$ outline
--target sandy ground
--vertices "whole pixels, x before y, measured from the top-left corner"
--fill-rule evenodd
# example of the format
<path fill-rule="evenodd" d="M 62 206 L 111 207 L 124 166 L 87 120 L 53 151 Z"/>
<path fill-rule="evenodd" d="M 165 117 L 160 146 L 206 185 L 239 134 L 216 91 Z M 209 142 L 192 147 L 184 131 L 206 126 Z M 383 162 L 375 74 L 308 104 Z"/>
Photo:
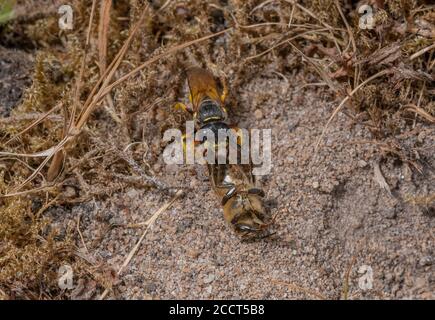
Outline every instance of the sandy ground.
<path fill-rule="evenodd" d="M 205 168 L 198 166 L 167 166 L 161 158 L 149 165 L 158 178 L 170 185 L 182 185 L 192 189 L 160 215 L 146 234 L 136 253 L 120 275 L 115 275 L 146 228 L 133 226 L 146 221 L 172 197 L 157 190 L 130 188 L 94 201 L 50 208 L 43 214 L 52 220 L 52 227 L 60 230 L 59 239 L 77 228 L 79 218 L 82 240 L 77 230 L 72 232 L 80 249 L 78 255 L 89 263 L 90 272 L 97 269 L 114 283 L 106 298 L 131 299 L 367 299 L 435 299 L 434 247 L 435 207 L 417 206 L 406 200 L 435 193 L 435 139 L 427 124 L 417 121 L 415 125 L 420 134 L 409 137 L 399 137 L 401 143 L 419 147 L 422 172 L 418 172 L 408 164 L 389 156 L 382 158 L 367 128 L 355 123 L 341 112 L 334 120 L 316 153 L 313 146 L 338 102 L 325 87 L 303 85 L 320 81 L 297 71 L 285 78 L 275 73 L 259 73 L 241 87 L 235 99 L 240 103 L 233 119 L 241 128 L 272 128 L 272 173 L 261 180 L 271 214 L 277 215 L 271 230 L 274 234 L 267 238 L 252 242 L 243 241 L 224 221 L 219 201 L 211 190 Z M 20 103 L 24 90 L 31 82 L 32 54 L 0 47 L 0 117 L 8 117 L 12 108 Z M 96 299 L 104 291 L 99 283 L 74 277 L 74 288 L 66 294 L 73 299 Z M 374 174 L 377 163 L 392 193 L 381 188 Z M 152 126 L 159 121 L 158 112 L 137 116 L 146 119 Z M 146 136 L 145 145 L 160 145 L 160 136 Z"/>
<path fill-rule="evenodd" d="M 272 173 L 260 179 L 267 194 L 267 204 L 273 214 L 279 213 L 272 229 L 277 234 L 257 242 L 243 242 L 224 221 L 219 203 L 210 189 L 204 168 L 188 166 L 166 166 L 161 159 L 152 167 L 160 179 L 174 185 L 186 185 L 196 190 L 177 200 L 170 209 L 162 213 L 147 233 L 136 255 L 115 282 L 110 298 L 133 299 L 292 299 L 317 298 L 340 299 L 348 286 L 347 297 L 352 299 L 371 298 L 434 298 L 434 208 L 422 208 L 406 202 L 407 197 L 433 193 L 435 188 L 433 169 L 435 163 L 433 155 L 434 137 L 429 135 L 418 137 L 426 154 L 426 164 L 422 175 L 390 157 L 380 162 L 381 171 L 392 191 L 392 196 L 380 188 L 374 177 L 374 165 L 379 159 L 373 145 L 366 143 L 370 136 L 366 128 L 353 124 L 343 113 L 334 120 L 319 151 L 314 153 L 314 145 L 337 102 L 330 97 L 326 89 L 312 86 L 301 88 L 308 80 L 300 73 L 288 80 L 272 74 L 255 77 L 241 88 L 239 99 L 241 109 L 235 112 L 241 127 L 273 129 Z M 117 271 L 145 229 L 128 226 L 145 221 L 170 198 L 157 191 L 130 188 L 121 193 L 114 194 L 105 201 L 96 201 L 68 207 L 52 208 L 47 213 L 61 229 L 73 224 L 81 214 L 81 230 L 89 254 L 83 253 L 96 265 L 100 264 Z M 76 279 L 77 285 L 71 293 L 71 298 L 95 298 L 102 292 L 93 285 Z M 358 284 L 370 275 L 364 268 L 373 274 L 372 290 Z"/>
<path fill-rule="evenodd" d="M 21 50 L 7 49 L 0 46 L 0 116 L 8 116 L 11 108 L 18 104 L 21 100 L 25 88 L 31 84 L 31 77 L 30 70 L 32 66 L 32 55 L 28 54 Z"/>

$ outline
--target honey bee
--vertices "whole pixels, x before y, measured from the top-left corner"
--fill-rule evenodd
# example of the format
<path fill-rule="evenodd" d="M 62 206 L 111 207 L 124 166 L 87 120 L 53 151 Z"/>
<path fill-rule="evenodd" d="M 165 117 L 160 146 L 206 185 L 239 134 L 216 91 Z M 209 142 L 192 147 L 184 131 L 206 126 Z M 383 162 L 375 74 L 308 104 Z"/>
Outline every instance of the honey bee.
<path fill-rule="evenodd" d="M 224 164 L 216 163 L 207 165 L 211 183 L 215 192 L 221 200 L 224 218 L 241 236 L 257 235 L 267 228 L 268 224 L 263 221 L 266 211 L 263 203 L 264 191 L 256 186 L 251 164 L 241 164 L 239 155 L 241 150 L 237 150 L 237 164 Z M 190 93 L 189 97 L 191 108 L 179 102 L 176 106 L 192 114 L 196 130 L 211 130 L 217 138 L 219 130 L 236 130 L 229 126 L 227 112 L 224 106 L 227 90 L 225 83 L 220 91 L 213 74 L 206 70 L 198 67 L 187 69 L 187 81 Z M 229 144 L 224 147 L 229 149 Z M 240 144 L 236 147 L 240 149 Z"/>

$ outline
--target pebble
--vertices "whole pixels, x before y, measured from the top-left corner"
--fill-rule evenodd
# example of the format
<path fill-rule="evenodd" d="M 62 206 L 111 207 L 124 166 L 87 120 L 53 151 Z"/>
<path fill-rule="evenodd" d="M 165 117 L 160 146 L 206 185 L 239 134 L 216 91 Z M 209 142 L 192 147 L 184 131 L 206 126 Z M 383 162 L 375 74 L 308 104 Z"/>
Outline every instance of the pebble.
<path fill-rule="evenodd" d="M 415 279 L 415 288 L 421 288 L 425 287 L 426 283 L 426 279 L 421 277 L 419 277 Z"/>
<path fill-rule="evenodd" d="M 161 121 L 165 120 L 166 116 L 166 112 L 162 109 L 158 109 L 156 113 L 155 118 L 157 121 Z"/>
<path fill-rule="evenodd" d="M 64 189 L 63 194 L 63 196 L 66 198 L 72 198 L 76 196 L 76 191 L 74 187 L 68 186 Z"/>
<path fill-rule="evenodd" d="M 145 285 L 145 290 L 148 294 L 152 294 L 156 292 L 157 288 L 157 285 L 154 283 L 149 283 Z"/>
<path fill-rule="evenodd" d="M 367 162 L 363 160 L 359 160 L 357 164 L 359 168 L 363 168 L 367 166 L 368 164 Z"/>
<path fill-rule="evenodd" d="M 255 109 L 254 115 L 257 120 L 261 120 L 263 117 L 263 113 L 261 109 L 257 109 L 256 111 Z"/>
<path fill-rule="evenodd" d="M 134 199 L 137 197 L 138 197 L 138 192 L 139 194 L 138 190 L 134 189 L 131 189 L 126 193 L 129 198 Z"/>
<path fill-rule="evenodd" d="M 216 279 L 215 278 L 214 274 L 210 274 L 204 279 L 204 283 L 207 284 L 212 282 Z"/>
<path fill-rule="evenodd" d="M 432 257 L 430 256 L 426 256 L 422 258 L 419 261 L 419 265 L 423 267 L 426 266 L 430 266 L 433 262 Z"/>

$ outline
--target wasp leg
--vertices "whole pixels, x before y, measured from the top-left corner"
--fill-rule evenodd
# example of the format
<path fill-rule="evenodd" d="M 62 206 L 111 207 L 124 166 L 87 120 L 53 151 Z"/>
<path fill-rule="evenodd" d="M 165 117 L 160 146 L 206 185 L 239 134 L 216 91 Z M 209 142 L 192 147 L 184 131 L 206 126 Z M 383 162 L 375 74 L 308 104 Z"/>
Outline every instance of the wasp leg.
<path fill-rule="evenodd" d="M 243 131 L 238 127 L 234 125 L 230 125 L 230 128 L 237 137 L 237 143 L 241 148 L 243 141 L 244 143 L 245 138 L 243 136 Z"/>
<path fill-rule="evenodd" d="M 187 138 L 187 135 L 185 134 L 184 133 L 181 137 L 182 142 L 182 146 L 184 154 L 185 157 L 186 155 L 187 149 L 187 145 L 186 147 L 187 144 L 186 142 Z"/>
<path fill-rule="evenodd" d="M 172 107 L 176 110 L 182 110 L 189 113 L 192 113 L 192 110 L 187 106 L 183 103 L 179 102 L 177 103 Z"/>
<path fill-rule="evenodd" d="M 224 77 L 220 77 L 222 78 L 220 79 L 222 84 L 222 93 L 220 97 L 222 104 L 224 103 L 226 98 L 228 94 L 228 88 L 226 80 Z"/>
<path fill-rule="evenodd" d="M 186 158 L 187 154 L 187 135 L 185 132 L 183 135 L 182 133 L 181 140 L 183 141 L 181 141 L 183 149 L 184 155 Z M 194 147 L 196 147 L 201 143 L 198 141 L 194 140 L 193 143 L 194 143 Z"/>

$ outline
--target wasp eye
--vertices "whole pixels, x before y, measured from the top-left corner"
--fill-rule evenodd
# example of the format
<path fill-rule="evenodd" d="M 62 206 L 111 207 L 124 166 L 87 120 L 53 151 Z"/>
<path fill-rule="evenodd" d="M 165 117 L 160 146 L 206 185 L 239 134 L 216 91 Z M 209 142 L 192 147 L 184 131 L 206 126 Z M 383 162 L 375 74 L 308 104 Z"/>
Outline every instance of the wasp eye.
<path fill-rule="evenodd" d="M 248 190 L 248 193 L 251 194 L 259 195 L 260 197 L 264 197 L 265 195 L 264 191 L 262 189 L 256 188 L 252 188 Z"/>

